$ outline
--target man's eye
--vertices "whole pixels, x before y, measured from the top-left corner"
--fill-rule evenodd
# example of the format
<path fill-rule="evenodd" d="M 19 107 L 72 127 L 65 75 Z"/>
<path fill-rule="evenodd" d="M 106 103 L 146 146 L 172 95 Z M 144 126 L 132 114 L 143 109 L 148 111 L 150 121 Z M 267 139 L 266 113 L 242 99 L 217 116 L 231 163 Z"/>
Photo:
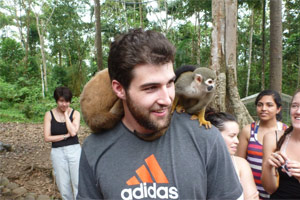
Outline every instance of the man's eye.
<path fill-rule="evenodd" d="M 170 81 L 167 85 L 167 87 L 169 87 L 173 86 L 174 82 L 173 80 L 171 83 Z"/>
<path fill-rule="evenodd" d="M 156 89 L 156 87 L 154 86 L 150 87 L 148 87 L 143 90 L 147 91 L 151 91 Z"/>

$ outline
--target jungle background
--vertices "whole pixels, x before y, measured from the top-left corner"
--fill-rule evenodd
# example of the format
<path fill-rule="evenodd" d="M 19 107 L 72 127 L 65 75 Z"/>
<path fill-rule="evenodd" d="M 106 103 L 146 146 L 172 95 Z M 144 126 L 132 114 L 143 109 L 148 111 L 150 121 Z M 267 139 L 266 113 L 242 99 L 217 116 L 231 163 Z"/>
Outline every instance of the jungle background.
<path fill-rule="evenodd" d="M 264 89 L 273 88 L 280 92 L 290 95 L 299 87 L 300 67 L 300 1 L 293 0 L 155 0 L 38 0 L 0 0 L 0 142 L 13 144 L 15 153 L 4 152 L 0 153 L 1 163 L 0 176 L 7 175 L 10 180 L 19 182 L 29 188 L 35 188 L 25 183 L 26 175 L 28 180 L 33 176 L 33 168 L 39 172 L 51 168 L 47 160 L 50 146 L 42 141 L 42 123 L 45 112 L 56 106 L 53 96 L 53 90 L 58 86 L 64 85 L 70 88 L 74 95 L 72 107 L 80 111 L 79 98 L 84 85 L 98 71 L 107 67 L 107 60 L 109 47 L 115 36 L 132 28 L 153 29 L 163 33 L 176 47 L 176 59 L 174 65 L 175 69 L 187 63 L 212 68 L 218 72 L 225 69 L 210 67 L 214 65 L 214 30 L 217 26 L 215 21 L 222 19 L 222 8 L 229 4 L 233 6 L 229 13 L 235 13 L 234 18 L 228 18 L 224 26 L 234 22 L 233 32 L 236 36 L 232 35 L 234 42 L 230 44 L 235 50 L 234 59 L 234 77 L 227 73 L 227 81 L 233 80 L 233 84 L 228 84 L 229 89 L 236 88 L 236 94 L 232 95 L 229 91 L 229 96 L 238 96 L 237 100 L 257 93 Z M 58 197 L 51 186 L 51 178 L 45 181 L 50 189 L 43 191 L 51 196 Z M 82 120 L 82 141 L 89 131 Z M 222 54 L 218 65 L 227 67 L 228 62 L 222 63 Z M 43 152 L 33 160 L 33 152 Z M 273 46 L 276 41 L 280 43 L 279 48 Z M 274 34 L 278 30 L 279 36 Z M 270 22 L 273 21 L 273 30 Z M 26 170 L 31 172 L 26 174 Z M 10 166 L 19 166 L 14 168 Z"/>

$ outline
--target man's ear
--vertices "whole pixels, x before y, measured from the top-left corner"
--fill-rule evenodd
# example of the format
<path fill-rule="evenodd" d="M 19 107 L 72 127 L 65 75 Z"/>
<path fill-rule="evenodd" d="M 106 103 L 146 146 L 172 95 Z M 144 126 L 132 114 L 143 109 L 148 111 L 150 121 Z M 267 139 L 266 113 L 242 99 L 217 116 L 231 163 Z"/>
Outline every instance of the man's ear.
<path fill-rule="evenodd" d="M 120 99 L 125 100 L 126 98 L 126 93 L 124 88 L 117 80 L 113 80 L 112 83 L 112 88 L 115 93 Z"/>

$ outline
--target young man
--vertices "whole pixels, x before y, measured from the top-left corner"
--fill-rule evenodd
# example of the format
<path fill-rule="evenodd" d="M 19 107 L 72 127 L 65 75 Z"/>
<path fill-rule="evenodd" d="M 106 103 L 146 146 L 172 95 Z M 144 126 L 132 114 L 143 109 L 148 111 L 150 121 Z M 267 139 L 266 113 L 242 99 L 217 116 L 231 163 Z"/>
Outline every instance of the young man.
<path fill-rule="evenodd" d="M 237 199 L 242 193 L 242 189 L 233 167 L 232 162 L 221 135 L 214 127 L 207 130 L 199 125 L 197 120 L 191 120 L 188 114 L 170 113 L 175 94 L 174 84 L 175 76 L 173 68 L 175 49 L 172 45 L 162 34 L 152 31 L 145 31 L 137 29 L 119 37 L 112 43 L 108 60 L 108 67 L 113 89 L 117 96 L 122 100 L 124 109 L 124 116 L 119 124 L 112 129 L 103 133 L 90 135 L 83 144 L 80 165 L 79 191 L 77 199 L 217 199 Z"/>

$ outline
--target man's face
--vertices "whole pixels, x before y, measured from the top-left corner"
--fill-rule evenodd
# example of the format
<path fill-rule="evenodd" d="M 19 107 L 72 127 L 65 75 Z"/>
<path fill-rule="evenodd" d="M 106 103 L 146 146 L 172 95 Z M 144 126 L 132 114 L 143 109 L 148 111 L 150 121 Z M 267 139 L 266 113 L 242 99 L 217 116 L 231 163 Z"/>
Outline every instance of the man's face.
<path fill-rule="evenodd" d="M 171 62 L 166 64 L 159 66 L 148 64 L 136 66 L 132 73 L 133 73 L 133 78 L 127 91 L 126 90 L 125 113 L 125 126 L 128 121 L 133 130 L 135 130 L 140 133 L 147 133 L 156 132 L 161 130 L 169 126 L 171 115 L 171 109 L 175 94 L 175 90 L 174 85 L 175 75 L 173 69 L 173 65 Z"/>

